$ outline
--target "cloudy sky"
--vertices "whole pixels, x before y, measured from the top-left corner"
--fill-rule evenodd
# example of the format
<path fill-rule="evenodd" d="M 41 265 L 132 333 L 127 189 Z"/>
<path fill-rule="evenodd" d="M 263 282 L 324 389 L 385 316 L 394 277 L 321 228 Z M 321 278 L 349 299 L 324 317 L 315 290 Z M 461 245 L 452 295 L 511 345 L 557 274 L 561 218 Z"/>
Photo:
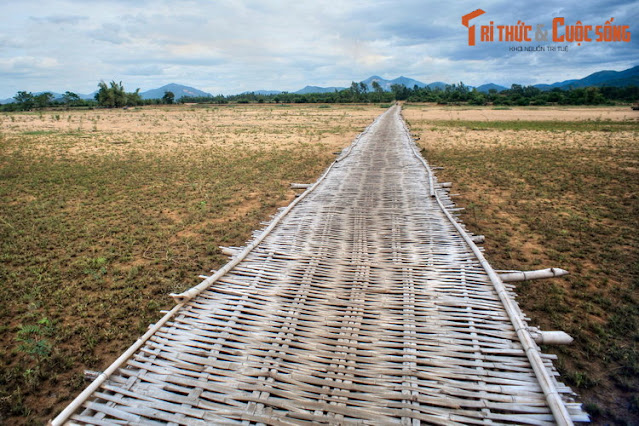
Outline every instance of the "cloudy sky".
<path fill-rule="evenodd" d="M 249 90 L 270 89 L 294 91 L 307 85 L 346 86 L 375 74 L 390 79 L 403 75 L 428 83 L 438 81 L 476 85 L 491 82 L 504 85 L 547 83 L 581 77 L 602 69 L 623 70 L 639 64 L 639 1 L 619 0 L 594 1 L 580 0 L 517 2 L 512 1 L 346 0 L 90 0 L 0 0 L 0 99 L 12 97 L 18 90 L 90 93 L 96 90 L 99 81 L 121 80 L 127 90 L 149 90 L 172 82 L 191 86 L 216 94 L 234 94 Z M 516 25 L 518 21 L 551 29 L 553 17 L 565 17 L 566 24 L 603 25 L 612 17 L 614 25 L 630 25 L 631 42 L 556 43 L 552 41 L 523 43 L 481 43 L 468 47 L 468 31 L 461 23 L 461 16 L 480 8 L 487 13 L 471 22 L 480 25 Z M 508 50 L 512 46 L 568 46 L 568 52 L 519 52 Z"/>

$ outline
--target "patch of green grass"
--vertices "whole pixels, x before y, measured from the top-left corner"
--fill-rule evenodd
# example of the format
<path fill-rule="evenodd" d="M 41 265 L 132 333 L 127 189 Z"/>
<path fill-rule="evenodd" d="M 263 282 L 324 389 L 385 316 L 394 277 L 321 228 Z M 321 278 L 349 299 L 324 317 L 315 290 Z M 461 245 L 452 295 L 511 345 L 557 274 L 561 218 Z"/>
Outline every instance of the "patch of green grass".
<path fill-rule="evenodd" d="M 26 131 L 21 133 L 25 136 L 39 136 L 56 134 L 59 132 L 55 130 L 38 130 L 36 131 Z"/>

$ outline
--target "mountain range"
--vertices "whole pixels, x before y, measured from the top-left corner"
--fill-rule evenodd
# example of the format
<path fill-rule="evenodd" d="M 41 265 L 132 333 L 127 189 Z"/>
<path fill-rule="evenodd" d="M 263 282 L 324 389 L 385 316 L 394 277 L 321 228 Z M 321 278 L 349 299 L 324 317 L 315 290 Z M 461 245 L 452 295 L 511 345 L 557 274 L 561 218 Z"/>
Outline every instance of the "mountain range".
<path fill-rule="evenodd" d="M 639 65 L 622 71 L 614 71 L 606 70 L 593 73 L 581 79 L 567 80 L 550 84 L 537 84 L 533 86 L 542 90 L 551 90 L 555 88 L 570 89 L 588 87 L 600 87 L 607 86 L 616 87 L 639 86 Z M 377 82 L 384 91 L 390 91 L 392 85 L 398 84 L 411 88 L 415 86 L 422 88 L 427 87 L 434 89 L 444 89 L 448 84 L 441 82 L 424 83 L 414 79 L 403 76 L 390 80 L 377 76 L 372 76 L 362 81 L 367 87 L 369 91 L 374 91 L 373 82 Z M 176 101 L 182 97 L 211 97 L 211 94 L 189 86 L 172 83 L 156 89 L 140 92 L 142 99 L 161 99 L 166 91 L 170 91 L 174 93 Z M 338 91 L 346 89 L 346 87 L 323 87 L 310 85 L 292 93 L 299 94 L 324 93 Z M 492 83 L 488 83 L 476 87 L 477 90 L 486 93 L 493 89 L 498 92 L 509 88 Z M 276 95 L 284 92 L 276 90 L 257 90 L 249 93 L 253 93 L 257 95 Z M 94 99 L 96 92 L 89 94 L 77 94 L 83 99 Z M 0 100 L 1 104 L 14 102 L 13 98 Z M 60 99 L 63 94 L 53 93 L 55 99 Z"/>
<path fill-rule="evenodd" d="M 639 86 L 639 66 L 634 67 L 623 71 L 599 71 L 580 79 L 567 80 L 550 84 L 537 84 L 532 86 L 543 90 L 551 90 L 555 88 L 570 89 L 588 87 L 601 87 L 605 86 L 616 87 Z M 444 89 L 448 83 L 440 82 L 424 83 L 414 79 L 402 76 L 391 80 L 387 80 L 378 76 L 372 76 L 362 81 L 367 87 L 369 91 L 373 91 L 373 82 L 377 82 L 384 91 L 391 91 L 391 86 L 396 84 L 403 85 L 409 88 L 416 86 L 421 88 L 426 87 L 433 89 Z M 297 94 L 322 93 L 337 91 L 346 89 L 346 87 L 330 87 L 306 86 L 306 87 L 293 93 Z M 474 87 L 479 91 L 487 94 L 492 88 L 498 92 L 509 89 L 507 87 L 492 83 L 489 83 Z M 279 91 L 270 91 L 260 90 L 252 93 L 265 95 L 283 93 Z"/>

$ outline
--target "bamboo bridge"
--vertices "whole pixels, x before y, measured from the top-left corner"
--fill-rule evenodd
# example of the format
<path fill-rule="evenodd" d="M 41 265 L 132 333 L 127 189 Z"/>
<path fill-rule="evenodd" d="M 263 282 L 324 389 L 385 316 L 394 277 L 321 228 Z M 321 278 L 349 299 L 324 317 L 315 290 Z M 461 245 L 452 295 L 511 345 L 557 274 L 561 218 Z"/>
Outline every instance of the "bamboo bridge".
<path fill-rule="evenodd" d="M 536 343 L 571 340 L 561 332 L 542 332 L 528 326 L 507 281 L 531 277 L 521 273 L 502 274 L 491 267 L 476 244 L 480 237 L 471 235 L 455 215 L 456 210 L 445 184 L 438 182 L 428 163 L 422 158 L 402 118 L 399 106 L 394 106 L 379 117 L 344 151 L 315 184 L 298 186 L 306 189 L 245 247 L 225 249 L 231 261 L 191 290 L 173 296 L 177 305 L 85 389 L 51 424 L 277 425 L 320 424 L 386 425 L 447 424 L 569 424 L 589 420 L 569 388 L 559 382 L 552 356 L 541 353 Z M 539 274 L 558 275 L 563 271 L 552 269 Z"/>

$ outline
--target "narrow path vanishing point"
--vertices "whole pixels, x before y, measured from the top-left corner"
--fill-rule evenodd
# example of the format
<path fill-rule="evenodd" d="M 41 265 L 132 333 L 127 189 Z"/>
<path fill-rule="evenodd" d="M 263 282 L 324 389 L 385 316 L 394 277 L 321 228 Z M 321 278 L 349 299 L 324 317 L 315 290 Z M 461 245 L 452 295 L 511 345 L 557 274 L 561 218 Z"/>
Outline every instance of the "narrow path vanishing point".
<path fill-rule="evenodd" d="M 79 396 L 51 424 L 161 424 L 184 425 L 231 424 L 535 424 L 565 424 L 588 420 L 569 388 L 556 381 L 551 356 L 540 354 L 512 297 L 495 274 L 463 228 L 450 214 L 452 203 L 419 155 L 400 115 L 400 107 L 394 106 L 382 115 L 344 151 L 323 177 L 285 210 L 226 266 L 190 291 L 174 297 L 179 303 Z"/>

